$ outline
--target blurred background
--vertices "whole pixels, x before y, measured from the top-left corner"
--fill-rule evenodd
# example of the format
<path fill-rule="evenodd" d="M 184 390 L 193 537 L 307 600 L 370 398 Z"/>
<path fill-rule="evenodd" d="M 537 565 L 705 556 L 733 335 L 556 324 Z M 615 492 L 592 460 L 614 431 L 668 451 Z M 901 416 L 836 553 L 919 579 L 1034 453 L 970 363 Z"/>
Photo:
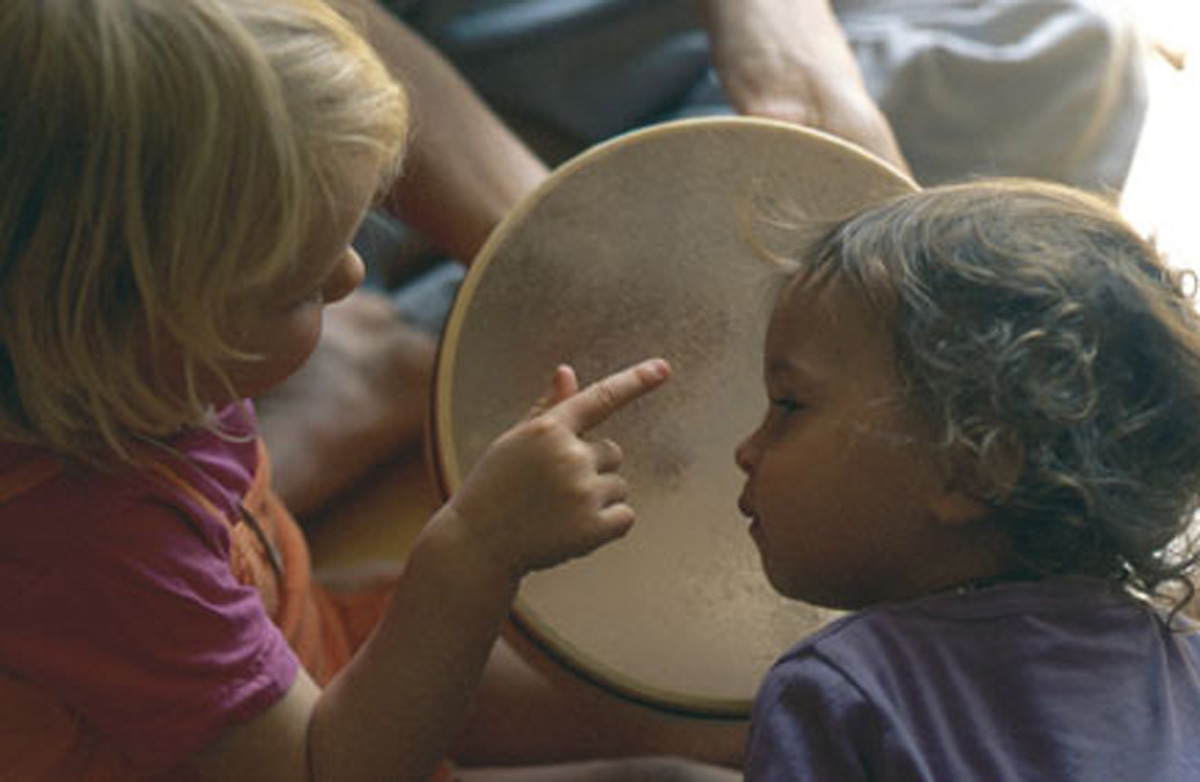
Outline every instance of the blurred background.
<path fill-rule="evenodd" d="M 1127 0 L 1140 18 L 1151 47 L 1147 69 L 1151 96 L 1147 118 L 1122 198 L 1122 208 L 1129 219 L 1142 230 L 1154 235 L 1173 265 L 1200 272 L 1200 2 L 1196 0 Z"/>

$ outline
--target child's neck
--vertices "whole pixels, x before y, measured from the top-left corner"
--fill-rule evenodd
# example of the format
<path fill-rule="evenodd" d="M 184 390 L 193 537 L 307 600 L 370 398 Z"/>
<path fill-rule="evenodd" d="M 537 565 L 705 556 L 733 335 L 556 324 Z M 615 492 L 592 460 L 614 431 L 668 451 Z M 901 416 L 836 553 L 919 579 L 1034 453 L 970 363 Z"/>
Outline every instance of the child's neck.
<path fill-rule="evenodd" d="M 1005 584 L 1024 582 L 1031 582 L 1040 580 L 1043 576 L 1025 567 L 1018 566 L 990 575 L 972 577 L 943 588 L 938 592 L 952 592 L 960 594 L 967 594 Z"/>

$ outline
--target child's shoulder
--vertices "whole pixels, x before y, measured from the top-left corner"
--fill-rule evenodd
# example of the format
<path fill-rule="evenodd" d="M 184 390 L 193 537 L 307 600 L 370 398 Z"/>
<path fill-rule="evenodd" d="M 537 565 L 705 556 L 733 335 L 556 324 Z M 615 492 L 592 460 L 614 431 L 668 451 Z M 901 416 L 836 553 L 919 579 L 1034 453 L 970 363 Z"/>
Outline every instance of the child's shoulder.
<path fill-rule="evenodd" d="M 156 530 L 180 527 L 181 520 L 191 532 L 211 527 L 215 537 L 220 519 L 212 520 L 213 512 L 232 517 L 252 481 L 257 464 L 257 443 L 252 439 L 223 437 L 211 431 L 191 431 L 174 438 L 149 467 L 120 467 L 105 471 L 68 461 L 36 447 L 0 441 L 0 572 L 45 573 L 51 569 L 60 569 L 74 559 L 79 561 L 124 547 L 134 548 Z M 241 421 L 246 412 L 223 413 L 221 417 Z"/>
<path fill-rule="evenodd" d="M 880 768 L 926 768 L 931 778 L 994 777 L 1065 779 L 1125 778 L 1182 779 L 1177 770 L 1191 763 L 1200 729 L 1200 689 L 1194 673 L 1200 665 L 1200 646 L 1194 637 L 1168 632 L 1153 609 L 1104 585 L 1048 580 L 1042 583 L 1010 584 L 964 593 L 950 593 L 866 609 L 837 621 L 795 647 L 773 667 L 759 690 L 752 722 L 762 736 L 785 736 L 794 744 L 821 746 L 831 734 L 861 762 L 863 752 L 879 751 L 870 762 Z M 1130 745 L 1144 748 L 1136 763 L 1150 765 L 1124 771 Z M 1088 747 L 1086 752 L 1062 754 L 1063 746 Z M 969 757 L 970 773 L 962 765 Z"/>
<path fill-rule="evenodd" d="M 1033 655 L 1046 644 L 1077 643 L 1081 646 L 1106 642 L 1118 644 L 1127 639 L 1161 630 L 1161 620 L 1144 604 L 1103 582 L 1087 579 L 1046 579 L 1038 581 L 1007 583 L 978 589 L 944 592 L 907 601 L 878 604 L 840 618 L 795 645 L 777 664 L 786 664 L 809 659 L 835 663 L 840 668 L 874 670 L 882 660 L 897 664 L 925 665 L 930 658 Z"/>
<path fill-rule="evenodd" d="M 144 477 L 134 470 L 118 469 L 106 471 L 83 466 L 36 447 L 0 442 L 0 537 L 4 542 L 2 560 L 17 560 L 32 564 L 43 556 L 65 558 L 77 549 L 92 544 L 110 529 L 114 521 L 126 515 L 131 498 L 147 494 L 148 485 Z"/>

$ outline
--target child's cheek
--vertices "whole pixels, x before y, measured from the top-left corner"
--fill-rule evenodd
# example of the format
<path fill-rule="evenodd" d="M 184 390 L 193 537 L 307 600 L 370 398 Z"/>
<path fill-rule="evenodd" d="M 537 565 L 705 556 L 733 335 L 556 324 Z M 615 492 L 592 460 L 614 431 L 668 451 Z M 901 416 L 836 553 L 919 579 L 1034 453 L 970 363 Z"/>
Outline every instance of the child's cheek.
<path fill-rule="evenodd" d="M 247 333 L 243 349 L 257 357 L 237 363 L 231 368 L 230 376 L 239 394 L 244 397 L 258 396 L 276 387 L 301 368 L 316 348 L 321 332 L 323 306 L 318 300 L 295 305 Z"/>

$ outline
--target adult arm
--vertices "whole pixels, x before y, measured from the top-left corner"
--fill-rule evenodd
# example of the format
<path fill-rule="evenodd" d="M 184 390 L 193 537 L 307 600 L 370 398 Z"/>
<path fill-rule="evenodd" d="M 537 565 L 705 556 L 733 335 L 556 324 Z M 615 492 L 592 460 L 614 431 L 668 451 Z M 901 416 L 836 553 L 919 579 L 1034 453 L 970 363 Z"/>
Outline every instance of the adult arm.
<path fill-rule="evenodd" d="M 411 138 L 402 176 L 388 197 L 385 204 L 453 257 L 469 263 L 493 229 L 509 210 L 547 175 L 547 168 L 523 142 L 495 115 L 455 68 L 420 36 L 371 0 L 336 0 L 352 19 L 359 20 L 364 32 L 394 75 L 407 87 L 413 116 Z"/>
<path fill-rule="evenodd" d="M 709 34 L 714 65 L 733 107 L 741 113 L 786 121 L 823 130 L 857 144 L 907 172 L 907 166 L 887 120 L 865 88 L 862 72 L 828 0 L 695 0 Z"/>

